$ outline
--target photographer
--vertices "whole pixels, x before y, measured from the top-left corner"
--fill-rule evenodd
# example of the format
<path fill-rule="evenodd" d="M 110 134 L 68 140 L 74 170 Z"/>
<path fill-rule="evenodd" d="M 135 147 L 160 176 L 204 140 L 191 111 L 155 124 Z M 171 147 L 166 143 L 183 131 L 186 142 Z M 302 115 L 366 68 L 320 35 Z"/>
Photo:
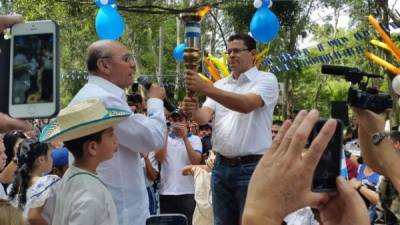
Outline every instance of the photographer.
<path fill-rule="evenodd" d="M 194 181 L 193 177 L 183 176 L 181 173 L 182 168 L 191 164 L 195 165 L 200 164 L 201 158 L 202 147 L 200 138 L 188 131 L 188 119 L 179 109 L 171 113 L 171 129 L 168 135 L 167 144 L 165 149 L 156 153 L 156 158 L 158 154 L 164 154 L 164 159 L 159 162 L 161 166 L 160 171 L 160 209 L 161 213 L 180 213 L 185 215 L 188 219 L 188 224 L 192 224 L 192 218 L 196 204 L 194 197 Z"/>
<path fill-rule="evenodd" d="M 383 135 L 385 120 L 384 114 L 377 114 L 369 110 L 365 110 L 353 107 L 354 112 L 358 113 L 359 123 L 359 140 L 362 151 L 362 156 L 365 163 L 373 170 L 389 178 L 397 190 L 400 191 L 400 164 L 398 163 L 400 160 L 400 151 L 396 151 L 390 140 Z M 375 144 L 373 141 L 372 137 L 375 137 Z"/>
<path fill-rule="evenodd" d="M 370 224 L 366 207 L 361 198 L 353 188 L 342 178 L 337 178 L 338 193 L 334 195 L 329 195 L 326 193 L 315 193 L 311 192 L 311 185 L 313 173 L 322 154 L 333 134 L 336 128 L 336 124 L 335 120 L 328 120 L 312 143 L 308 152 L 303 155 L 302 153 L 308 137 L 314 125 L 319 118 L 319 114 L 317 110 L 313 110 L 308 113 L 305 111 L 301 111 L 293 122 L 286 121 L 275 138 L 269 151 L 262 157 L 255 170 L 249 184 L 245 208 L 243 214 L 242 224 L 245 225 L 249 224 L 254 225 L 262 224 L 277 225 L 281 224 L 285 216 L 298 209 L 308 206 L 320 209 L 321 222 L 325 225 L 365 225 Z"/>
<path fill-rule="evenodd" d="M 400 196 L 398 191 L 394 187 L 392 183 L 388 178 L 384 177 L 379 187 L 380 204 L 377 205 L 378 218 L 375 223 L 377 225 L 390 224 L 388 225 L 396 224 L 400 224 Z M 390 138 L 394 147 L 396 151 L 400 151 L 400 131 L 392 131 L 390 134 Z"/>

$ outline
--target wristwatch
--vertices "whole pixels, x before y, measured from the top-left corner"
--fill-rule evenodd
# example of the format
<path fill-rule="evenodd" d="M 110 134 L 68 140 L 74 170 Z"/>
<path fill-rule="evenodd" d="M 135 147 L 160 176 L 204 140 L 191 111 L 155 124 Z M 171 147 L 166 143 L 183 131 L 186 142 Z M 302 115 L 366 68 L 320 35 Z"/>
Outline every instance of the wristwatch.
<path fill-rule="evenodd" d="M 384 138 L 388 137 L 388 133 L 384 132 L 376 132 L 378 133 L 374 133 L 372 136 L 372 141 L 374 145 L 378 145 Z"/>

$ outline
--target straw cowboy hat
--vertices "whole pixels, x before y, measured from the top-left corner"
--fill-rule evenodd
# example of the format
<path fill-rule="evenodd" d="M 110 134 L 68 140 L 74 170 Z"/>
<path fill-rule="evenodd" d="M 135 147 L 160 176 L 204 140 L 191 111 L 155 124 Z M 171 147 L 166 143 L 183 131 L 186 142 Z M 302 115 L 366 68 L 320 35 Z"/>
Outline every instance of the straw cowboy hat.
<path fill-rule="evenodd" d="M 55 119 L 51 120 L 47 126 L 43 130 L 39 138 L 40 142 L 67 141 L 86 136 L 103 130 L 118 124 L 120 122 L 128 118 L 131 112 L 118 109 L 106 108 L 100 100 L 96 99 L 93 99 L 85 101 L 67 107 L 60 111 L 59 115 Z"/>

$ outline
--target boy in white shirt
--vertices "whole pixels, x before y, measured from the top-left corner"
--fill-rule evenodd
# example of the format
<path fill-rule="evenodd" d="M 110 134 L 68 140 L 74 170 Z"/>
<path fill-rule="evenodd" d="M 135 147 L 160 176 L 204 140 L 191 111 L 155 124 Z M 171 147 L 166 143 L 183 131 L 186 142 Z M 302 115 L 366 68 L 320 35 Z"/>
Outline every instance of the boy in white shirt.
<path fill-rule="evenodd" d="M 101 162 L 111 159 L 118 146 L 118 142 L 112 127 L 128 117 L 130 112 L 123 110 L 105 108 L 101 101 L 94 99 L 69 106 L 60 112 L 56 119 L 52 121 L 45 128 L 40 137 L 41 142 L 64 141 L 65 147 L 74 155 L 75 161 L 64 174 L 56 200 L 56 205 L 52 224 L 57 225 L 62 225 L 66 224 L 73 225 L 118 225 L 116 208 L 111 195 L 100 178 L 96 175 L 96 168 Z"/>

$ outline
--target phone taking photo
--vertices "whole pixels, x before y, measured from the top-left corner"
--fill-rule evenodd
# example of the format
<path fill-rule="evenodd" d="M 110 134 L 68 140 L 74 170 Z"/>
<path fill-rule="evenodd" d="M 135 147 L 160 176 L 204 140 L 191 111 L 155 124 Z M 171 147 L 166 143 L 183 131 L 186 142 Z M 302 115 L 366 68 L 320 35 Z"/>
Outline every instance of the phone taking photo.
<path fill-rule="evenodd" d="M 11 116 L 17 118 L 47 118 L 57 114 L 59 109 L 59 43 L 58 26 L 54 21 L 48 20 L 36 21 L 19 24 L 14 25 L 11 29 L 10 66 L 10 71 L 8 109 Z"/>
<path fill-rule="evenodd" d="M 321 157 L 316 168 L 313 176 L 312 185 L 312 192 L 337 192 L 336 179 L 340 174 L 341 162 L 341 153 L 343 142 L 343 135 L 342 131 L 343 127 L 343 123 L 339 120 L 337 120 L 337 124 L 335 132 L 328 144 Z M 322 128 L 327 120 L 323 119 L 318 121 L 314 126 L 308 140 L 308 143 L 311 144 Z"/>

